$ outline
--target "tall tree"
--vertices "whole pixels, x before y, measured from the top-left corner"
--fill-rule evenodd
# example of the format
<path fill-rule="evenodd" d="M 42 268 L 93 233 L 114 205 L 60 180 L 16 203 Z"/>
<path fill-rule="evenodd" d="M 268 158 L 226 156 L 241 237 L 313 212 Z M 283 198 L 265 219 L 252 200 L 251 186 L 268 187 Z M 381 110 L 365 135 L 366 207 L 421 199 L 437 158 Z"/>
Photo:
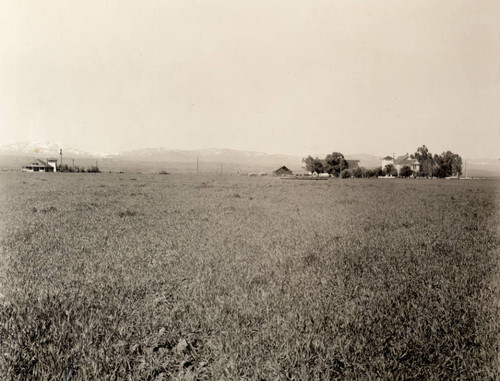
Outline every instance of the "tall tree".
<path fill-rule="evenodd" d="M 420 164 L 420 176 L 433 176 L 434 159 L 432 155 L 429 151 L 427 147 L 424 145 L 417 148 L 417 151 L 411 157 L 418 160 Z"/>
<path fill-rule="evenodd" d="M 348 163 L 345 159 L 343 154 L 338 152 L 333 152 L 332 154 L 328 154 L 325 159 L 325 169 L 327 173 L 337 176 L 341 173 L 342 170 L 347 169 L 349 167 Z"/>
<path fill-rule="evenodd" d="M 385 174 L 388 175 L 392 176 L 397 175 L 397 171 L 395 166 L 392 164 L 387 164 L 384 169 L 385 170 Z"/>
<path fill-rule="evenodd" d="M 438 177 L 459 176 L 462 172 L 462 159 L 459 155 L 454 153 L 450 151 L 446 151 L 439 155 L 434 155 L 435 166 L 433 174 L 434 176 Z"/>
<path fill-rule="evenodd" d="M 313 158 L 310 154 L 307 158 L 303 158 L 302 162 L 304 162 L 306 166 L 306 169 L 311 172 L 322 173 L 325 171 L 322 161 L 316 157 L 317 158 Z"/>

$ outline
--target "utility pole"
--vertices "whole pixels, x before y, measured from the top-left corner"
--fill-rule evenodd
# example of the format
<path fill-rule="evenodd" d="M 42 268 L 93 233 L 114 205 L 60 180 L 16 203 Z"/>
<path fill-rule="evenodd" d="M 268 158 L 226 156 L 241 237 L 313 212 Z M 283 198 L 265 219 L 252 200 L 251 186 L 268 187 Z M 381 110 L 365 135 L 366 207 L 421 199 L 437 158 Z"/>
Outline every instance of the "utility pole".
<path fill-rule="evenodd" d="M 62 169 L 62 162 L 63 164 L 62 157 L 62 149 L 60 149 L 60 166 Z"/>

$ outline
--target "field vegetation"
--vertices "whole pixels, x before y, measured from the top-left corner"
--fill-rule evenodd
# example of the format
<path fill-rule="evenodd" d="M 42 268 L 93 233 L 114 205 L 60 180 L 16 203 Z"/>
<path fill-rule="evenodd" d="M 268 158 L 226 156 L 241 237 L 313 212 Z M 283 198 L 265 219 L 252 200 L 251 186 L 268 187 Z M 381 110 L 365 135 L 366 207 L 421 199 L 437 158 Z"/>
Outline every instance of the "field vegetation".
<path fill-rule="evenodd" d="M 415 379 L 499 379 L 500 287 L 498 275 L 499 183 L 494 181 L 335 179 L 324 181 L 286 181 L 260 177 L 123 174 L 40 174 L 0 173 L 1 198 L 0 209 L 0 373 L 7 379 L 244 380 Z"/>

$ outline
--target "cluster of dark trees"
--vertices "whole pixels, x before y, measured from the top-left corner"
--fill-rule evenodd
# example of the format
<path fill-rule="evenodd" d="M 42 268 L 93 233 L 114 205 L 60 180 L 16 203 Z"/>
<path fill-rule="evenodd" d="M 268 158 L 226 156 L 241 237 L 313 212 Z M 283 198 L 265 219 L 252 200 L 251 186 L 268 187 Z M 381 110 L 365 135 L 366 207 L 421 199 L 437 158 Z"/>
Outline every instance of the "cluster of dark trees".
<path fill-rule="evenodd" d="M 66 164 L 63 164 L 58 167 L 58 171 L 60 172 L 81 173 L 100 173 L 100 169 L 96 166 L 90 166 L 86 168 L 82 165 L 81 167 L 76 165 L 74 166 L 70 166 Z"/>
<path fill-rule="evenodd" d="M 367 169 L 363 167 L 349 168 L 349 164 L 342 153 L 338 152 L 334 152 L 326 156 L 324 160 L 317 157 L 308 156 L 302 160 L 305 164 L 306 170 L 318 173 L 327 173 L 334 177 L 347 178 L 353 177 L 358 178 L 368 178 L 382 176 L 386 174 L 382 168 L 371 169 Z"/>
<path fill-rule="evenodd" d="M 347 177 L 364 178 L 368 178 L 381 176 L 385 175 L 385 173 L 381 168 L 371 169 L 367 169 L 363 167 L 359 167 L 354 169 L 348 173 L 344 175 L 341 174 L 341 177 Z M 347 175 L 352 175 L 350 176 Z"/>
<path fill-rule="evenodd" d="M 440 156 L 436 154 L 432 155 L 424 144 L 422 147 L 418 147 L 417 152 L 410 157 L 418 160 L 420 164 L 419 176 L 426 177 L 435 177 L 442 178 L 452 176 L 458 176 L 462 174 L 462 160 L 461 156 L 450 151 L 443 152 Z"/>
<path fill-rule="evenodd" d="M 334 176 L 338 177 L 343 170 L 347 170 L 349 166 L 348 162 L 345 159 L 343 154 L 338 152 L 333 152 L 332 154 L 328 154 L 324 159 L 314 158 L 310 155 L 302 160 L 305 164 L 307 170 L 311 172 L 322 173 L 327 173 Z"/>
<path fill-rule="evenodd" d="M 305 164 L 306 169 L 311 172 L 322 173 L 327 173 L 335 177 L 348 178 L 346 177 L 367 178 L 389 175 L 403 177 L 410 177 L 415 175 L 422 177 L 435 177 L 442 178 L 452 176 L 458 176 L 462 174 L 462 159 L 459 155 L 449 151 L 444 152 L 440 155 L 432 155 L 424 144 L 422 147 L 418 147 L 416 152 L 410 157 L 419 161 L 420 165 L 420 169 L 418 173 L 414 174 L 410 166 L 403 166 L 398 173 L 394 165 L 390 164 L 384 168 L 380 167 L 375 169 L 366 169 L 362 167 L 350 169 L 348 162 L 340 152 L 334 152 L 326 156 L 325 159 L 314 158 L 310 155 L 302 160 Z"/>
<path fill-rule="evenodd" d="M 351 169 L 349 168 L 349 164 L 342 153 L 338 152 L 333 152 L 332 154 L 328 154 L 324 159 L 320 159 L 317 157 L 308 156 L 302 160 L 305 164 L 306 170 L 318 173 L 327 173 L 335 177 L 348 178 L 352 177 L 361 178 L 368 178 L 386 175 L 382 168 L 373 169 L 367 169 L 363 167 L 359 167 Z"/>

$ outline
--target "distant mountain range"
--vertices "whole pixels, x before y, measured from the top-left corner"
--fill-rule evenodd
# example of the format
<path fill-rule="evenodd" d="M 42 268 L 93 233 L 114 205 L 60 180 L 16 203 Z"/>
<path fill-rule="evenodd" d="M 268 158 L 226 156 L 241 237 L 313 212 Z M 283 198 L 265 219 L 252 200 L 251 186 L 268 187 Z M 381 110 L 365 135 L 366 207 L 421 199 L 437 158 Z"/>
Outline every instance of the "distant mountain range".
<path fill-rule="evenodd" d="M 85 166 L 94 165 L 97 159 L 100 169 L 107 170 L 114 170 L 153 172 L 164 170 L 175 172 L 196 172 L 196 165 L 203 172 L 221 172 L 221 166 L 223 172 L 272 171 L 284 165 L 293 170 L 303 169 L 302 156 L 294 155 L 270 154 L 262 152 L 212 148 L 197 150 L 186 150 L 170 149 L 162 147 L 147 148 L 112 154 L 97 152 L 91 152 L 65 147 L 63 151 L 63 161 L 71 165 L 75 160 L 75 165 L 81 165 Z M 17 168 L 33 158 L 59 158 L 60 144 L 52 142 L 28 142 L 7 145 L 0 147 L 0 169 Z M 346 159 L 355 159 L 360 160 L 360 165 L 369 168 L 380 166 L 380 160 L 377 156 L 365 154 L 346 155 Z M 326 155 L 315 155 L 322 157 Z"/>
<path fill-rule="evenodd" d="M 71 165 L 89 166 L 98 162 L 101 170 L 108 171 L 127 171 L 156 172 L 162 170 L 173 172 L 196 172 L 197 168 L 202 172 L 222 172 L 231 173 L 253 171 L 271 171 L 283 165 L 293 170 L 299 170 L 303 168 L 302 156 L 294 155 L 270 154 L 261 152 L 211 148 L 198 150 L 183 150 L 163 148 L 147 148 L 123 152 L 116 154 L 109 154 L 98 152 L 91 152 L 65 147 L 53 142 L 27 142 L 0 146 L 0 169 L 16 169 L 25 164 L 33 158 L 59 158 L 59 151 L 62 147 L 64 162 Z M 467 160 L 468 176 L 500 177 L 500 161 L 492 159 L 482 159 L 480 160 Z M 359 160 L 359 165 L 368 168 L 374 168 L 381 165 L 381 156 L 359 153 L 359 154 L 345 154 L 346 159 Z M 325 153 L 311 156 L 326 157 Z"/>
<path fill-rule="evenodd" d="M 259 162 L 266 163 L 269 161 L 294 161 L 299 160 L 300 163 L 302 157 L 276 154 L 270 154 L 252 151 L 242 151 L 230 149 L 219 149 L 213 148 L 197 150 L 181 150 L 162 148 L 147 148 L 143 149 L 123 152 L 118 154 L 107 156 L 110 158 L 131 160 L 154 161 L 179 162 L 189 162 L 196 161 L 197 159 L 205 161 L 226 162 Z"/>
<path fill-rule="evenodd" d="M 60 149 L 63 149 L 63 156 L 82 158 L 80 157 L 105 157 L 109 155 L 97 152 L 88 152 L 70 148 L 63 148 L 61 144 L 53 142 L 23 142 L 21 143 L 17 143 L 6 145 L 0 147 L 0 156 L 17 156 L 21 155 L 25 156 L 46 157 L 44 158 L 53 157 L 59 157 Z"/>

